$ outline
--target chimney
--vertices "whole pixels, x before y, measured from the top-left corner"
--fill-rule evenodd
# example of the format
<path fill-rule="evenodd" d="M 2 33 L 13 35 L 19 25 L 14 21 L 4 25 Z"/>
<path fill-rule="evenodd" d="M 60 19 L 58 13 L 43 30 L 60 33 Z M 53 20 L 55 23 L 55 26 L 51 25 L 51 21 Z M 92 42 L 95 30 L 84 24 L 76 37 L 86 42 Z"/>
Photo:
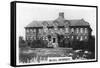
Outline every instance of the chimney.
<path fill-rule="evenodd" d="M 59 17 L 64 18 L 64 14 L 65 13 L 61 12 L 59 13 Z"/>

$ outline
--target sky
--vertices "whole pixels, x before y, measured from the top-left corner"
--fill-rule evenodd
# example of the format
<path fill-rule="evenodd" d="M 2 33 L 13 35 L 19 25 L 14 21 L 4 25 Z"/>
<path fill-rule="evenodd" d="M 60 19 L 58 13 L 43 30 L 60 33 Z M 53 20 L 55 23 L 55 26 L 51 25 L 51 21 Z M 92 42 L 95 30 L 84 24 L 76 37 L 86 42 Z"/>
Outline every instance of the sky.
<path fill-rule="evenodd" d="M 92 30 L 92 35 L 96 35 L 96 8 L 90 7 L 81 7 L 71 6 L 67 6 L 51 5 L 35 4 L 19 3 L 17 3 L 17 9 L 16 14 L 17 18 L 16 16 L 17 35 L 19 36 L 23 36 L 25 40 L 25 30 L 24 26 L 25 27 L 30 23 L 33 21 L 34 21 L 38 20 L 36 21 L 51 20 L 56 20 L 54 19 L 58 18 L 59 14 L 59 12 L 64 12 L 64 16 L 66 20 L 79 19 L 83 19 L 88 22 L 89 22 L 90 26 L 91 27 L 93 31 Z"/>

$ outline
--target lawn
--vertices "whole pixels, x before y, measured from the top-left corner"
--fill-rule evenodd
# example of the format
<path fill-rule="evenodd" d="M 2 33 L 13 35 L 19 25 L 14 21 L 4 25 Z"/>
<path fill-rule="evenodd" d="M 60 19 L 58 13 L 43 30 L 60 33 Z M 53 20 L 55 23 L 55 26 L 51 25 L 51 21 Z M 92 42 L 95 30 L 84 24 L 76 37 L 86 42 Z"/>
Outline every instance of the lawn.
<path fill-rule="evenodd" d="M 73 60 L 77 59 L 81 59 L 79 58 L 84 59 L 90 59 L 90 56 L 92 56 L 92 53 L 87 51 L 78 50 L 74 50 L 71 48 L 20 48 L 19 53 L 19 57 L 20 63 L 29 63 L 34 62 L 32 63 L 36 62 L 40 63 L 42 61 L 47 61 L 49 57 L 72 57 Z"/>

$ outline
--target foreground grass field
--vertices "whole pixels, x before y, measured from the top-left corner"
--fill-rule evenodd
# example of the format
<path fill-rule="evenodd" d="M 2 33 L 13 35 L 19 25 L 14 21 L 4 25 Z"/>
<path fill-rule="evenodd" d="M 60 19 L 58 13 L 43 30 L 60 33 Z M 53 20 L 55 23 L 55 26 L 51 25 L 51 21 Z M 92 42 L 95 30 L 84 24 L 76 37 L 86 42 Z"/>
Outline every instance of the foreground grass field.
<path fill-rule="evenodd" d="M 87 51 L 78 50 L 74 50 L 71 48 L 20 48 L 19 53 L 19 59 L 20 61 L 18 62 L 23 63 L 31 63 L 31 62 L 35 63 L 36 62 L 40 63 L 42 61 L 47 61 L 49 57 L 70 57 L 74 60 L 79 59 L 91 59 L 92 53 Z"/>

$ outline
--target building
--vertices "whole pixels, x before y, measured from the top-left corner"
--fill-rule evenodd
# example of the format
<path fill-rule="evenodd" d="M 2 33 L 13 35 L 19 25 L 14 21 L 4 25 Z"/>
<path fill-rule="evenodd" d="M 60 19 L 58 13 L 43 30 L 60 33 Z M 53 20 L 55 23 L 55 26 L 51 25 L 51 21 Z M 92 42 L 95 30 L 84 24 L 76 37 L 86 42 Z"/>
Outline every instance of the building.
<path fill-rule="evenodd" d="M 60 12 L 58 18 L 54 20 L 46 21 L 33 21 L 25 27 L 26 35 L 26 41 L 31 41 L 39 39 L 43 40 L 47 40 L 48 41 L 48 45 L 47 45 L 48 47 L 52 46 L 55 47 L 59 47 L 59 43 L 62 41 L 66 40 L 66 43 L 72 43 L 72 41 L 83 41 L 87 42 L 89 38 L 89 36 L 91 36 L 92 29 L 90 27 L 89 23 L 84 20 L 85 19 L 72 20 L 68 20 L 64 18 L 64 13 L 62 12 Z"/>

